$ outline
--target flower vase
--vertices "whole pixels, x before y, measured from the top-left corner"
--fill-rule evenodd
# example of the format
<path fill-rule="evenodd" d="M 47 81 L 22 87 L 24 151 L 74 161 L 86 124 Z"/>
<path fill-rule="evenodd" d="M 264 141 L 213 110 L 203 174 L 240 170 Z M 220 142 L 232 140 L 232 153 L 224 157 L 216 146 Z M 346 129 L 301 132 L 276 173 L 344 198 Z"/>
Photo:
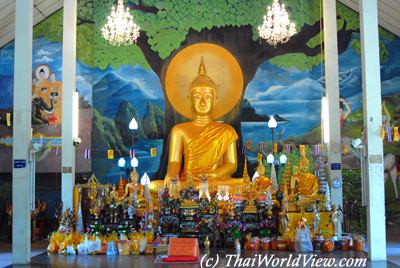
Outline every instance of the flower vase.
<path fill-rule="evenodd" d="M 207 235 L 204 242 L 205 253 L 208 254 L 210 254 L 210 245 L 211 243 L 209 239 L 208 235 Z"/>
<path fill-rule="evenodd" d="M 235 246 L 235 250 L 236 254 L 240 254 L 241 252 L 241 244 L 239 239 L 235 239 L 234 246 Z"/>

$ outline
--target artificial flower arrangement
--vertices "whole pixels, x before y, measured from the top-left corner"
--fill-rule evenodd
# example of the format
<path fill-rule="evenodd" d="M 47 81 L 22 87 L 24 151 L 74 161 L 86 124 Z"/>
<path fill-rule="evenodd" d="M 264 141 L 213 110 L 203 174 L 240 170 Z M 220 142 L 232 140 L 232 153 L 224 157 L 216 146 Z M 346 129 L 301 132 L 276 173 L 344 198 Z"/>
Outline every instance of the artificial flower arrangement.
<path fill-rule="evenodd" d="M 259 232 L 261 237 L 271 237 L 271 230 L 274 228 L 276 228 L 276 226 L 275 222 L 267 217 L 264 221 L 260 223 L 260 232 Z"/>
<path fill-rule="evenodd" d="M 243 225 L 240 221 L 236 220 L 231 223 L 227 223 L 225 226 L 225 228 L 229 231 L 227 232 L 233 234 L 234 239 L 236 240 L 240 240 L 241 238 L 241 232 L 243 229 Z"/>

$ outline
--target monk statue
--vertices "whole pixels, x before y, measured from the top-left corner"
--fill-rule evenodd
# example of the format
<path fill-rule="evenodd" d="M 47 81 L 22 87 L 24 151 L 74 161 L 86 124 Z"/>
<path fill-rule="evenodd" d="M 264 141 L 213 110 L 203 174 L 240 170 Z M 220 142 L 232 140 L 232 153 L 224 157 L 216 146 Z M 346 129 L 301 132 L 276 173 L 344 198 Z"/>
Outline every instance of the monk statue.
<path fill-rule="evenodd" d="M 217 185 L 227 185 L 232 187 L 242 184 L 242 179 L 232 179 L 231 176 L 237 169 L 237 158 L 236 141 L 239 137 L 233 127 L 225 123 L 217 122 L 213 120 L 213 108 L 217 101 L 217 87 L 215 82 L 207 75 L 205 65 L 202 57 L 201 59 L 197 76 L 190 84 L 188 90 L 188 97 L 192 112 L 191 121 L 178 124 L 173 127 L 170 133 L 168 167 L 164 182 L 164 185 L 169 186 L 171 179 L 177 176 L 180 178 L 180 184 L 181 188 L 185 187 L 188 177 L 191 175 L 197 188 L 199 186 L 200 176 L 206 176 L 210 187 Z M 160 181 L 153 181 L 150 187 L 153 191 L 160 187 Z"/>

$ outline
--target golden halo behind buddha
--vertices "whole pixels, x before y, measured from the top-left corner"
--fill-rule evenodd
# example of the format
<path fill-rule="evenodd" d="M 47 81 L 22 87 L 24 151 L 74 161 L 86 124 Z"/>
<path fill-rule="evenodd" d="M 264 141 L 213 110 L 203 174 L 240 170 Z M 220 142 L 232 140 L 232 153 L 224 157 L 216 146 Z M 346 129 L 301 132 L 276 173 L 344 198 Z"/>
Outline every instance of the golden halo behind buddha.
<path fill-rule="evenodd" d="M 192 114 L 190 103 L 188 99 L 190 85 L 198 76 L 200 60 L 203 56 L 204 66 L 207 75 L 216 85 L 217 102 L 213 110 L 213 116 L 215 119 L 221 117 L 229 112 L 235 106 L 242 96 L 243 86 L 243 75 L 240 66 L 232 54 L 223 47 L 209 43 L 198 43 L 187 47 L 178 52 L 173 58 L 169 64 L 166 72 L 165 83 L 166 94 L 169 101 L 176 111 L 187 118 L 191 118 Z"/>

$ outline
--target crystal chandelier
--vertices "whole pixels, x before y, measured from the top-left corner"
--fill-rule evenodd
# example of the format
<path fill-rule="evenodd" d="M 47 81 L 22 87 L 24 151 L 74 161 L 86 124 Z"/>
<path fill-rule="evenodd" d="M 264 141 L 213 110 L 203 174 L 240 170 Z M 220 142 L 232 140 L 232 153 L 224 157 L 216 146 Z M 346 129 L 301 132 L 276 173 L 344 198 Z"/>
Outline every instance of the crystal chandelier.
<path fill-rule="evenodd" d="M 292 36 L 297 33 L 296 31 L 295 24 L 290 21 L 289 16 L 285 8 L 284 4 L 280 5 L 278 0 L 274 0 L 272 6 L 268 6 L 267 11 L 267 15 L 264 15 L 264 20 L 262 25 L 258 27 L 259 36 L 267 41 L 271 45 L 275 46 L 279 43 L 286 43 L 290 38 Z"/>
<path fill-rule="evenodd" d="M 140 32 L 139 33 L 140 28 L 135 22 L 134 24 L 133 18 L 129 11 L 129 8 L 126 8 L 126 12 L 124 9 L 123 0 L 119 0 L 116 11 L 113 5 L 111 13 L 107 18 L 107 23 L 101 28 L 103 38 L 108 41 L 111 45 L 118 46 L 125 46 L 133 44 L 139 38 Z"/>

